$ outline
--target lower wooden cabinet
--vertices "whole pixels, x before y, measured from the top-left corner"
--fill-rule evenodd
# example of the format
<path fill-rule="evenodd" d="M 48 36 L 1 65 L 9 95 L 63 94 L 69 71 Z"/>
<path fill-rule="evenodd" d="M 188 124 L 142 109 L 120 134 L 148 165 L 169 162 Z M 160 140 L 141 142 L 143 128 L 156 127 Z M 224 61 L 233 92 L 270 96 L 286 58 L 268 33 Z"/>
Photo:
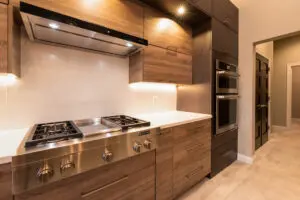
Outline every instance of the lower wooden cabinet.
<path fill-rule="evenodd" d="M 163 83 L 186 84 L 192 84 L 192 55 L 184 54 L 176 52 L 171 50 L 149 45 L 149 46 L 133 55 L 129 59 L 129 75 L 130 83 L 137 82 L 158 82 Z"/>
<path fill-rule="evenodd" d="M 176 198 L 198 183 L 210 173 L 211 169 L 211 120 L 210 119 L 202 121 L 196 122 L 161 130 L 161 134 L 158 136 L 156 155 L 156 200 L 170 200 Z"/>
<path fill-rule="evenodd" d="M 104 166 L 81 174 L 76 176 L 59 181 L 15 196 L 15 200 L 94 200 L 136 200 L 140 199 L 147 200 L 151 200 L 155 199 L 155 151 L 151 151 L 131 158 Z"/>
<path fill-rule="evenodd" d="M 12 176 L 11 165 L 9 162 L 8 164 L 4 164 L 0 165 L 0 200 L 11 200 L 13 199 L 12 194 Z"/>

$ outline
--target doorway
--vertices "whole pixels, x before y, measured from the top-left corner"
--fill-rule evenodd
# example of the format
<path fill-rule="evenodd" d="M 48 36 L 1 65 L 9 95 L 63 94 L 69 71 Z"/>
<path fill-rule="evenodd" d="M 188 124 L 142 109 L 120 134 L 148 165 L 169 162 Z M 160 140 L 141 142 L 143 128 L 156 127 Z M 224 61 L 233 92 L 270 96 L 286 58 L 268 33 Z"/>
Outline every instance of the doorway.
<path fill-rule="evenodd" d="M 256 126 L 255 135 L 255 148 L 256 150 L 262 146 L 268 141 L 269 123 L 269 99 L 270 101 L 269 92 L 269 70 L 270 72 L 269 64 L 269 60 L 263 56 L 257 53 L 256 54 L 256 102 L 255 107 L 256 117 L 255 128 Z"/>

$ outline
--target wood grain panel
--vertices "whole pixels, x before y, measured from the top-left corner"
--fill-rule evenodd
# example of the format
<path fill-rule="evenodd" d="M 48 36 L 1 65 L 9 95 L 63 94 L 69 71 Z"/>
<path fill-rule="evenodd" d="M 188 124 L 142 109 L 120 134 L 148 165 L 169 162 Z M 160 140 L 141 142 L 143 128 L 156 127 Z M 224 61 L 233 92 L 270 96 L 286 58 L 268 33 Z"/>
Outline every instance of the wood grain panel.
<path fill-rule="evenodd" d="M 188 2 L 192 4 L 194 6 L 200 10 L 205 12 L 206 14 L 211 15 L 212 11 L 212 0 L 188 0 Z"/>
<path fill-rule="evenodd" d="M 8 4 L 8 0 L 0 0 L 0 3 Z"/>
<path fill-rule="evenodd" d="M 140 51 L 134 54 L 129 57 L 129 79 L 130 83 L 136 82 L 140 82 L 143 81 L 144 58 L 144 51 Z"/>
<path fill-rule="evenodd" d="M 144 81 L 149 82 L 161 82 L 166 83 L 187 84 L 192 84 L 192 56 L 171 51 L 165 49 L 152 46 L 148 46 L 148 47 L 144 49 Z"/>
<path fill-rule="evenodd" d="M 8 10 L 7 5 L 1 4 L 0 5 L 0 45 L 0 73 L 7 73 L 8 57 L 7 58 L 8 52 L 7 46 L 8 44 Z"/>
<path fill-rule="evenodd" d="M 0 200 L 11 200 L 13 199 L 12 194 L 12 178 L 11 163 L 7 164 L 0 165 Z"/>
<path fill-rule="evenodd" d="M 98 1 L 90 0 L 65 0 L 61 1 L 53 0 L 24 0 L 25 2 L 47 9 L 66 15 L 86 21 L 97 24 L 119 31 L 132 35 L 139 37 L 143 37 L 143 7 L 133 2 L 126 0 L 96 0 Z"/>
<path fill-rule="evenodd" d="M 173 133 L 171 128 L 167 128 L 169 129 L 165 129 L 161 130 L 160 134 L 157 138 L 156 160 L 156 200 L 171 200 L 173 196 Z"/>
<path fill-rule="evenodd" d="M 170 19 L 167 16 L 160 12 L 148 7 L 145 7 L 145 19 L 144 23 L 145 27 L 145 37 L 151 45 L 157 46 L 174 51 L 180 52 L 181 53 L 192 54 L 192 31 L 189 27 L 181 25 Z"/>

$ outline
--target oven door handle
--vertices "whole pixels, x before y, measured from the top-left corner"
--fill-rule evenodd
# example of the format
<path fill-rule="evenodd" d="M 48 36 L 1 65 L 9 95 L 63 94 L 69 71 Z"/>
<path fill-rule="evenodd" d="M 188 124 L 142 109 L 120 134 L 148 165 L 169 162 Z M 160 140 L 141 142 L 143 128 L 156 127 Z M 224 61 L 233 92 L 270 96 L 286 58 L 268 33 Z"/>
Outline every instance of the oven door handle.
<path fill-rule="evenodd" d="M 241 96 L 238 95 L 217 95 L 217 99 L 237 99 Z"/>
<path fill-rule="evenodd" d="M 241 76 L 238 74 L 239 73 L 225 71 L 223 70 L 224 71 L 219 71 L 215 72 L 218 74 L 216 75 L 221 75 L 231 77 L 237 77 L 237 78 Z"/>

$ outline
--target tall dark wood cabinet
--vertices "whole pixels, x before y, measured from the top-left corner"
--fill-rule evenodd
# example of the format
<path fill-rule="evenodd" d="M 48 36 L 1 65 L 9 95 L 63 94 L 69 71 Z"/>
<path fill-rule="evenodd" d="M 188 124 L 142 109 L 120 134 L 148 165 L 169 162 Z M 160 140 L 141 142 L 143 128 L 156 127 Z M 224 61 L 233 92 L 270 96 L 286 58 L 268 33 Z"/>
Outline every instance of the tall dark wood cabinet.
<path fill-rule="evenodd" d="M 217 59 L 231 64 L 238 65 L 238 42 L 239 12 L 237 7 L 228 0 L 211 0 L 211 18 L 205 22 L 193 27 L 193 85 L 186 85 L 178 87 L 177 94 L 177 109 L 183 111 L 204 113 L 208 113 L 213 115 L 212 131 L 211 176 L 214 176 L 228 166 L 237 159 L 237 152 L 238 130 L 236 129 L 217 135 L 215 126 L 216 122 L 216 61 Z M 194 5 L 198 2 L 205 3 L 200 0 L 193 0 Z"/>

